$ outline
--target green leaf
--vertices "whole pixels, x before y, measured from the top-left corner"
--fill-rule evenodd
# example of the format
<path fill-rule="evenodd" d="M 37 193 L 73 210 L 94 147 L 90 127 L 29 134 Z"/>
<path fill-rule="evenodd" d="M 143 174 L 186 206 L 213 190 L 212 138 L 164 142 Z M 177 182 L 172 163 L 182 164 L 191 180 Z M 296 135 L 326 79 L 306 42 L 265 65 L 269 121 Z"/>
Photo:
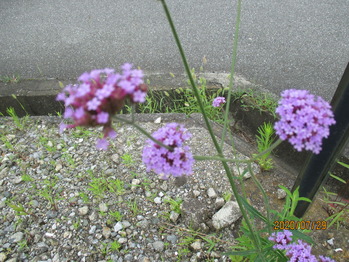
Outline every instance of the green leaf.
<path fill-rule="evenodd" d="M 349 169 L 349 165 L 339 161 L 338 164 L 343 165 L 341 166 L 345 167 Z"/>
<path fill-rule="evenodd" d="M 223 253 L 223 255 L 227 255 L 240 256 L 246 256 L 255 254 L 259 251 L 255 250 L 248 250 L 246 251 L 233 251 L 225 253 Z"/>
<path fill-rule="evenodd" d="M 343 183 L 346 184 L 347 182 L 341 178 L 330 173 L 330 176 Z M 344 164 L 343 162 L 342 164 Z M 349 166 L 348 167 L 349 169 Z"/>
<path fill-rule="evenodd" d="M 256 209 L 248 203 L 247 203 L 246 199 L 242 198 L 241 199 L 241 200 L 243 204 L 246 208 L 246 209 L 249 213 L 255 217 L 257 217 L 261 219 L 262 221 L 267 222 L 267 218 L 264 216 Z"/>
<path fill-rule="evenodd" d="M 311 237 L 297 230 L 293 230 L 292 232 L 294 237 L 296 237 L 298 239 L 304 240 L 306 242 L 310 244 L 315 244 Z"/>
<path fill-rule="evenodd" d="M 313 202 L 309 199 L 304 197 L 300 197 L 299 196 L 298 201 L 302 201 L 311 202 L 309 203 Z"/>

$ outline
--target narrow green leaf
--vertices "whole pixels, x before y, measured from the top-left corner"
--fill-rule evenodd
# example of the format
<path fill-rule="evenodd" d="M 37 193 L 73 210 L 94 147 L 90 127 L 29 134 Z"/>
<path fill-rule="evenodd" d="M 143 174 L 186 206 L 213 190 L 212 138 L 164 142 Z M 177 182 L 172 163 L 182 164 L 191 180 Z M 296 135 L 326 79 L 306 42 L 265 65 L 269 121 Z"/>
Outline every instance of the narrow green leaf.
<path fill-rule="evenodd" d="M 247 203 L 246 199 L 242 198 L 241 199 L 241 200 L 243 204 L 246 208 L 249 213 L 256 217 L 260 218 L 262 221 L 267 222 L 267 218 L 264 216 L 256 209 L 248 203 Z"/>
<path fill-rule="evenodd" d="M 341 178 L 332 174 L 330 174 L 330 176 L 343 183 L 346 184 L 347 182 Z M 349 166 L 348 167 L 349 169 Z"/>
<path fill-rule="evenodd" d="M 234 251 L 225 253 L 222 255 L 226 255 L 241 256 L 246 256 L 254 254 L 258 253 L 257 252 L 257 250 L 248 250 L 246 251 Z"/>

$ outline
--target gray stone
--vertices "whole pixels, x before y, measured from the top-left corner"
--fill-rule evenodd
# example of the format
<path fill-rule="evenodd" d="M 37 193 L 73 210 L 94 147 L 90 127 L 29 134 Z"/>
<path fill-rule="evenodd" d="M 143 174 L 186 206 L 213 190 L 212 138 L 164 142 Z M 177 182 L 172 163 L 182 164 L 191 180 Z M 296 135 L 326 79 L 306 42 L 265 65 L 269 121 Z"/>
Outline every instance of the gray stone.
<path fill-rule="evenodd" d="M 51 219 L 56 218 L 58 214 L 57 211 L 51 210 L 49 210 L 46 214 L 49 219 Z"/>
<path fill-rule="evenodd" d="M 170 220 L 175 223 L 178 219 L 180 214 L 176 213 L 178 212 L 172 211 L 171 210 L 170 216 Z"/>
<path fill-rule="evenodd" d="M 88 206 L 84 206 L 80 208 L 79 209 L 79 215 L 83 216 L 87 214 L 89 209 L 88 210 Z"/>
<path fill-rule="evenodd" d="M 5 200 L 0 200 L 0 208 L 4 208 L 6 205 L 6 200 L 4 199 Z"/>
<path fill-rule="evenodd" d="M 216 198 L 216 200 L 214 204 L 216 209 L 219 209 L 224 206 L 225 202 L 223 198 Z"/>
<path fill-rule="evenodd" d="M 156 197 L 155 196 L 154 201 L 156 204 L 161 204 L 162 203 L 161 198 L 162 197 Z"/>
<path fill-rule="evenodd" d="M 121 222 L 117 222 L 114 227 L 114 231 L 117 232 L 119 232 L 122 228 L 123 230 L 123 226 Z"/>
<path fill-rule="evenodd" d="M 113 154 L 111 157 L 112 161 L 116 163 L 119 163 L 119 155 L 117 154 Z"/>
<path fill-rule="evenodd" d="M 196 190 L 193 190 L 193 194 L 196 198 L 197 197 L 200 195 L 200 191 Z"/>
<path fill-rule="evenodd" d="M 122 221 L 123 228 L 125 228 L 125 229 L 131 226 L 130 222 L 126 221 Z"/>
<path fill-rule="evenodd" d="M 193 251 L 197 251 L 201 250 L 201 241 L 198 240 L 198 241 L 193 242 L 190 246 Z"/>
<path fill-rule="evenodd" d="M 39 242 L 34 249 L 37 256 L 38 255 L 39 255 L 48 251 L 49 247 L 46 243 L 42 242 Z"/>
<path fill-rule="evenodd" d="M 63 168 L 62 164 L 58 163 L 55 168 L 55 171 L 58 172 Z"/>
<path fill-rule="evenodd" d="M 118 241 L 120 244 L 123 244 L 127 242 L 127 238 L 119 238 Z"/>
<path fill-rule="evenodd" d="M 24 235 L 22 232 L 18 232 L 14 234 L 10 237 L 10 241 L 15 242 L 13 243 L 17 243 L 19 242 L 23 239 Z"/>
<path fill-rule="evenodd" d="M 107 239 L 110 237 L 111 233 L 111 229 L 110 228 L 105 226 L 106 227 L 103 227 L 102 231 L 102 235 Z"/>
<path fill-rule="evenodd" d="M 5 261 L 7 262 L 17 262 L 18 261 L 17 258 L 11 258 L 7 260 Z"/>
<path fill-rule="evenodd" d="M 108 210 L 108 206 L 103 202 L 104 203 L 100 203 L 99 206 L 99 210 L 102 212 L 107 212 Z"/>
<path fill-rule="evenodd" d="M 177 236 L 175 235 L 169 235 L 166 237 L 167 241 L 172 242 L 170 243 L 175 244 L 177 240 Z"/>
<path fill-rule="evenodd" d="M 33 207 L 35 208 L 39 206 L 39 202 L 37 200 L 33 200 L 30 202 L 32 206 Z"/>
<path fill-rule="evenodd" d="M 279 188 L 277 191 L 277 198 L 280 199 L 284 199 L 285 198 L 287 194 L 286 193 L 283 189 Z"/>
<path fill-rule="evenodd" d="M 214 189 L 213 188 L 209 188 L 207 191 L 207 194 L 209 198 L 216 198 L 217 196 L 217 195 Z"/>
<path fill-rule="evenodd" d="M 164 243 L 161 241 L 154 241 L 156 242 L 152 243 L 152 245 L 155 251 L 162 252 L 164 249 Z"/>
<path fill-rule="evenodd" d="M 241 216 L 241 212 L 237 203 L 238 202 L 232 201 L 228 201 L 218 212 L 213 215 L 212 220 L 212 224 L 215 229 L 219 230 L 230 225 L 240 218 Z"/>
<path fill-rule="evenodd" d="M 1 252 L 3 253 L 0 253 L 0 262 L 4 262 L 5 261 L 7 257 L 5 253 Z"/>
<path fill-rule="evenodd" d="M 144 229 L 148 228 L 149 224 L 149 221 L 147 220 L 143 220 L 139 222 L 138 221 L 137 226 L 143 228 Z"/>
<path fill-rule="evenodd" d="M 89 234 L 94 234 L 96 230 L 96 226 L 94 225 L 92 226 L 91 227 L 89 231 Z"/>
<path fill-rule="evenodd" d="M 18 184 L 22 182 L 22 180 L 23 182 L 22 177 L 17 177 L 15 178 L 14 178 L 13 182 L 14 184 Z"/>

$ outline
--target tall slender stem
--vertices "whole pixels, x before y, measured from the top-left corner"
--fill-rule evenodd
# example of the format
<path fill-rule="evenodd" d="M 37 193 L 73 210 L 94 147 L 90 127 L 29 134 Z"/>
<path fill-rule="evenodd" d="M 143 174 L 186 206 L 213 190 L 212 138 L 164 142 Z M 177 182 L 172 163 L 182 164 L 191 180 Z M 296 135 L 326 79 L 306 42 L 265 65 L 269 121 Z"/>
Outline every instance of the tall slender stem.
<path fill-rule="evenodd" d="M 128 124 L 132 125 L 137 129 L 143 134 L 155 143 L 162 147 L 163 147 L 171 151 L 173 151 L 173 148 L 162 143 L 161 141 L 157 140 L 151 136 L 148 132 L 138 125 L 132 120 L 131 121 L 126 119 L 115 116 L 113 117 L 118 120 L 127 124 Z"/>
<path fill-rule="evenodd" d="M 187 74 L 195 96 L 197 100 L 199 107 L 201 111 L 206 125 L 218 154 L 218 156 L 223 157 L 222 149 L 218 143 L 208 119 L 206 114 L 197 88 L 193 78 L 182 47 L 174 25 L 169 11 L 167 6 L 165 0 L 161 0 L 166 16 L 171 28 L 174 37 L 178 48 Z M 259 253 L 261 253 L 261 246 L 259 243 L 258 238 L 249 220 L 249 218 L 243 205 L 238 192 L 237 187 L 234 181 L 233 176 L 229 167 L 226 162 L 222 161 L 223 166 L 225 170 L 236 200 L 247 225 L 251 233 L 253 242 L 254 242 L 255 246 Z"/>
<path fill-rule="evenodd" d="M 224 119 L 224 125 L 222 133 L 221 146 L 222 146 L 225 140 L 228 124 L 228 117 L 231 99 L 231 96 L 235 74 L 235 67 L 237 54 L 238 40 L 240 26 L 241 8 L 241 4 L 242 0 L 238 0 L 237 11 L 236 21 L 235 26 L 235 30 L 233 46 L 232 58 L 232 62 L 230 74 L 229 88 L 228 93 Z"/>

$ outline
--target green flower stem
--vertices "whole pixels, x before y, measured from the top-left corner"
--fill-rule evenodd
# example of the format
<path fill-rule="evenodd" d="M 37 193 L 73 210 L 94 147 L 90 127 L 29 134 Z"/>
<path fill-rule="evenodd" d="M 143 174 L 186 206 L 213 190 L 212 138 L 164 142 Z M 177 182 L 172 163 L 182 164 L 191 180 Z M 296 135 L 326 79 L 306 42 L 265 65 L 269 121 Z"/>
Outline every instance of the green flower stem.
<path fill-rule="evenodd" d="M 226 105 L 225 109 L 224 124 L 222 135 L 221 143 L 221 147 L 222 147 L 224 143 L 228 125 L 228 117 L 231 100 L 231 96 L 232 90 L 235 71 L 235 67 L 237 54 L 238 40 L 240 26 L 241 8 L 241 4 L 242 0 L 238 0 L 237 7 L 237 13 L 235 26 L 235 30 L 233 46 L 232 62 L 230 76 L 229 87 Z"/>
<path fill-rule="evenodd" d="M 247 160 L 231 159 L 218 156 L 194 156 L 194 159 L 199 161 L 206 160 L 215 160 L 225 162 L 242 163 L 249 163 L 253 161 L 254 160 L 249 159 Z"/>
<path fill-rule="evenodd" d="M 174 37 L 178 48 L 187 74 L 192 87 L 200 109 L 203 115 L 204 120 L 209 132 L 219 157 L 224 157 L 222 150 L 217 141 L 204 109 L 199 93 L 193 78 L 182 47 L 174 25 L 170 14 L 166 4 L 165 0 L 161 0 L 166 16 L 171 28 Z M 252 236 L 252 240 L 260 255 L 261 253 L 261 245 L 255 231 L 250 223 L 249 218 L 243 205 L 238 192 L 237 187 L 234 181 L 233 176 L 226 162 L 222 162 L 224 168 L 228 177 L 230 184 L 242 214 L 244 218 Z"/>
<path fill-rule="evenodd" d="M 271 209 L 268 197 L 264 189 L 259 181 L 256 177 L 251 166 L 251 163 L 249 163 L 248 166 L 249 173 L 250 173 L 252 178 L 254 182 L 260 190 L 263 196 L 263 200 L 266 207 L 267 216 L 267 220 L 268 222 L 267 229 L 270 236 L 272 234 L 270 225 L 272 224 L 270 218 L 270 211 Z"/>
<path fill-rule="evenodd" d="M 126 119 L 115 116 L 113 117 L 119 121 L 123 122 L 127 124 L 132 125 L 137 129 L 143 134 L 150 139 L 155 143 L 162 147 L 163 147 L 171 151 L 173 151 L 173 148 L 162 143 L 161 141 L 157 140 L 151 136 L 148 132 L 138 125 L 132 120 L 131 121 Z"/>
<path fill-rule="evenodd" d="M 270 152 L 283 142 L 281 139 L 278 139 L 277 141 L 272 144 L 269 148 L 258 154 L 254 155 L 254 157 L 246 160 L 233 159 L 221 157 L 222 156 L 194 156 L 194 159 L 199 161 L 206 160 L 213 160 L 225 162 L 242 163 L 250 163 L 255 161 L 262 156 Z"/>

